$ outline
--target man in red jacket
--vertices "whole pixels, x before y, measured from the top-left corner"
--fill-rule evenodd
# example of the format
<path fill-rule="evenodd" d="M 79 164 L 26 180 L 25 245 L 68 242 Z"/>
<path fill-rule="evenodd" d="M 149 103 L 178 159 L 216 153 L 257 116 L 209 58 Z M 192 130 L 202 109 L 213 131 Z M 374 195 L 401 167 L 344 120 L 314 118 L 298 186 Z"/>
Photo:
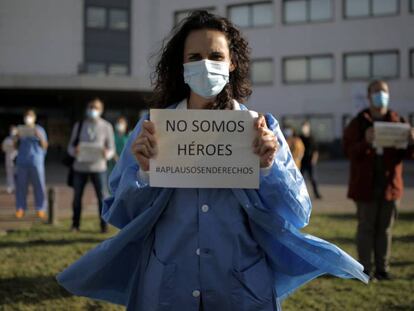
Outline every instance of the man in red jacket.
<path fill-rule="evenodd" d="M 396 213 L 396 209 L 403 192 L 402 165 L 403 159 L 414 159 L 414 131 L 412 127 L 409 136 L 409 143 L 407 149 L 383 148 L 375 148 L 373 144 L 375 136 L 373 125 L 374 121 L 399 122 L 406 122 L 398 114 L 388 108 L 389 98 L 389 90 L 387 82 L 376 80 L 369 84 L 368 91 L 369 108 L 362 111 L 351 121 L 344 131 L 343 143 L 346 156 L 350 159 L 350 175 L 348 193 L 348 197 L 356 202 L 358 222 L 357 237 L 357 248 L 360 262 L 364 267 L 367 274 L 371 274 L 371 255 L 373 250 L 375 257 L 375 271 L 374 278 L 381 280 L 389 279 L 389 261 L 391 250 L 392 228 Z"/>

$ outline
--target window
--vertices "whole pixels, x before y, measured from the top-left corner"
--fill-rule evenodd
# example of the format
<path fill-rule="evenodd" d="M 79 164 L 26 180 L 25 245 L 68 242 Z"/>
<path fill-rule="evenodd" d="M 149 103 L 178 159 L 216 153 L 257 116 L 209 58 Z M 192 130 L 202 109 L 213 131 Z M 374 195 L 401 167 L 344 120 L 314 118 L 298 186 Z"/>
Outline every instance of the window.
<path fill-rule="evenodd" d="M 106 10 L 105 8 L 97 7 L 88 7 L 87 10 L 86 19 L 86 23 L 88 28 L 98 28 L 102 29 L 106 27 L 106 18 L 107 20 L 106 14 Z"/>
<path fill-rule="evenodd" d="M 283 82 L 288 84 L 293 83 L 301 83 L 324 82 L 330 82 L 334 80 L 333 67 L 334 64 L 332 55 L 319 55 L 317 56 L 289 57 L 283 59 Z"/>
<path fill-rule="evenodd" d="M 122 76 L 123 75 L 127 75 L 128 73 L 128 66 L 124 64 L 110 64 L 108 67 L 108 74 L 111 75 L 118 75 Z"/>
<path fill-rule="evenodd" d="M 128 11 L 123 9 L 110 9 L 109 12 L 109 28 L 115 30 L 127 30 L 129 27 L 128 15 Z"/>
<path fill-rule="evenodd" d="M 259 84 L 269 84 L 273 83 L 273 76 L 274 72 L 273 67 L 273 60 L 271 59 L 256 59 L 251 62 L 251 82 L 256 85 Z"/>
<path fill-rule="evenodd" d="M 283 20 L 285 24 L 294 24 L 301 23 L 318 22 L 329 21 L 333 19 L 333 13 L 332 0 L 283 0 Z"/>
<path fill-rule="evenodd" d="M 382 16 L 395 15 L 399 14 L 400 0 L 344 0 L 344 18 L 356 18 L 378 16 Z"/>
<path fill-rule="evenodd" d="M 283 124 L 288 125 L 292 127 L 300 134 L 301 127 L 304 121 L 309 121 L 310 123 L 312 135 L 318 143 L 330 143 L 335 139 L 334 132 L 335 134 L 334 119 L 332 115 L 322 114 L 311 114 L 309 115 L 289 115 L 283 117 Z"/>
<path fill-rule="evenodd" d="M 254 3 L 237 5 L 233 5 L 228 7 L 228 17 L 233 23 L 239 27 L 258 27 L 269 26 L 273 24 L 273 6 L 272 2 L 260 2 L 258 3 Z"/>
<path fill-rule="evenodd" d="M 214 13 L 215 9 L 214 7 L 209 7 L 211 8 L 201 8 L 188 10 L 176 11 L 174 14 L 174 25 L 175 25 L 179 24 L 182 20 L 189 16 L 193 11 L 200 10 L 205 10 L 209 12 L 210 13 Z"/>
<path fill-rule="evenodd" d="M 334 135 L 335 131 L 334 124 L 334 120 L 332 116 L 328 116 L 316 115 L 315 116 L 311 116 L 309 119 L 311 125 L 311 129 L 312 133 L 315 138 L 316 141 L 323 143 L 327 143 L 331 142 L 335 139 Z"/>
<path fill-rule="evenodd" d="M 106 75 L 106 65 L 103 63 L 93 63 L 91 62 L 86 64 L 86 73 L 96 75 Z"/>
<path fill-rule="evenodd" d="M 385 51 L 383 52 L 361 52 L 345 54 L 344 57 L 344 76 L 345 80 L 358 80 L 381 79 L 390 79 L 399 77 L 399 51 Z"/>
<path fill-rule="evenodd" d="M 410 77 L 413 78 L 414 78 L 414 49 L 411 49 L 410 52 Z"/>

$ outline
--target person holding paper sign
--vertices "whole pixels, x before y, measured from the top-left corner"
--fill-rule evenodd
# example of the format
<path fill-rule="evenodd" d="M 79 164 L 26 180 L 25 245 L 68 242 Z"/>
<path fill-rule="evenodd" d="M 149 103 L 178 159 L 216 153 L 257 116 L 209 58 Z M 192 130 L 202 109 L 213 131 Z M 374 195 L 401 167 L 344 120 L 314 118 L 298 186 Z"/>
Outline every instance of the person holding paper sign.
<path fill-rule="evenodd" d="M 76 158 L 73 164 L 74 173 L 73 180 L 74 195 L 73 206 L 72 231 L 76 232 L 80 230 L 81 215 L 82 207 L 82 199 L 85 187 L 89 178 L 91 179 L 97 198 L 101 231 L 103 233 L 107 232 L 107 226 L 101 217 L 102 203 L 106 186 L 106 179 L 107 161 L 111 159 L 115 155 L 114 133 L 112 125 L 101 117 L 104 107 L 103 103 L 99 98 L 94 98 L 88 102 L 86 112 L 86 119 L 81 122 L 76 123 L 73 128 L 71 138 L 68 147 L 68 153 Z M 82 124 L 79 133 L 78 145 L 74 145 L 80 124 Z"/>
<path fill-rule="evenodd" d="M 379 280 L 385 280 L 390 278 L 389 272 L 393 223 L 396 216 L 398 205 L 403 193 L 402 164 L 403 159 L 414 159 L 414 132 L 412 128 L 407 138 L 408 147 L 404 149 L 388 148 L 374 148 L 375 135 L 374 122 L 378 121 L 396 124 L 406 123 L 396 112 L 389 109 L 389 88 L 387 82 L 377 80 L 369 84 L 367 92 L 368 94 L 369 108 L 364 110 L 357 115 L 344 130 L 343 144 L 345 153 L 350 160 L 350 175 L 348 193 L 348 197 L 356 202 L 358 222 L 357 237 L 357 248 L 360 261 L 364 266 L 367 274 L 372 272 L 371 256 L 373 251 L 375 256 L 375 271 L 373 277 Z"/>
<path fill-rule="evenodd" d="M 16 161 L 16 218 L 22 218 L 27 208 L 27 194 L 29 183 L 32 184 L 34 195 L 36 212 L 38 217 L 42 219 L 46 218 L 47 199 L 46 195 L 45 172 L 45 158 L 48 145 L 48 140 L 45 130 L 40 125 L 36 124 L 36 114 L 34 110 L 30 109 L 24 113 L 24 126 L 18 126 L 22 131 L 18 130 L 17 137 L 17 141 L 18 151 Z"/>
<path fill-rule="evenodd" d="M 324 273 L 328 273 L 345 278 L 356 277 L 367 282 L 367 276 L 362 273 L 362 266 L 334 245 L 299 232 L 308 223 L 312 204 L 302 177 L 294 162 L 277 120 L 270 114 L 258 116 L 254 122 L 255 134 L 251 149 L 256 153 L 262 169 L 259 189 L 223 188 L 174 188 L 152 187 L 147 183 L 151 160 L 158 154 L 157 127 L 144 116 L 136 126 L 110 178 L 110 185 L 113 195 L 104 202 L 103 218 L 122 230 L 117 235 L 96 247 L 58 276 L 59 283 L 73 293 L 126 305 L 128 310 L 143 311 L 167 310 L 174 311 L 245 311 L 256 310 L 267 311 L 280 310 L 280 301 L 302 284 Z M 248 110 L 240 102 L 245 101 L 251 93 L 248 81 L 249 51 L 247 42 L 229 20 L 203 11 L 196 11 L 174 29 L 172 36 L 162 49 L 155 75 L 155 102 L 158 107 L 179 110 L 191 109 Z"/>
<path fill-rule="evenodd" d="M 2 145 L 2 150 L 5 154 L 5 168 L 7 180 L 7 193 L 12 194 L 15 190 L 15 165 L 14 161 L 17 155 L 16 145 L 15 142 L 17 135 L 17 126 L 11 125 L 9 129 L 9 135 L 3 140 Z"/>

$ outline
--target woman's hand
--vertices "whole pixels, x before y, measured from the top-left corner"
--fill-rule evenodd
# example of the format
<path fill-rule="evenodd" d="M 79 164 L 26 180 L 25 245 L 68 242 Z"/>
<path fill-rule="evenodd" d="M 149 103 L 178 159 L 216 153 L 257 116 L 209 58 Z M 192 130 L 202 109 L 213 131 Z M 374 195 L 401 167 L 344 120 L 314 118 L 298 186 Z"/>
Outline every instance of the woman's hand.
<path fill-rule="evenodd" d="M 264 115 L 260 115 L 255 121 L 254 125 L 256 130 L 256 137 L 253 143 L 253 149 L 255 154 L 259 155 L 260 159 L 260 167 L 263 168 L 269 167 L 273 162 L 276 153 L 279 148 L 279 145 L 276 137 L 272 131 L 268 129 Z"/>
<path fill-rule="evenodd" d="M 143 123 L 142 128 L 140 133 L 132 145 L 131 150 L 136 159 L 139 164 L 140 168 L 144 171 L 149 171 L 149 160 L 157 155 L 158 151 L 157 146 L 157 142 L 155 136 L 155 127 L 153 122 L 146 120 Z"/>

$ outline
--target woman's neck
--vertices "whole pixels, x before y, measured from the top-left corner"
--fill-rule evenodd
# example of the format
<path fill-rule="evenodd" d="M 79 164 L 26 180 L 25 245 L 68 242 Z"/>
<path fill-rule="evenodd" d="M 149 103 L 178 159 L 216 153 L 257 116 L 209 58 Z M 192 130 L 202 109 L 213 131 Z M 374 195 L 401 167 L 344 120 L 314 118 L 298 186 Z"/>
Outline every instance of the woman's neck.
<path fill-rule="evenodd" d="M 193 92 L 191 92 L 187 104 L 187 108 L 190 109 L 208 109 L 213 106 L 214 102 L 214 98 L 212 99 L 208 99 L 204 98 Z"/>

